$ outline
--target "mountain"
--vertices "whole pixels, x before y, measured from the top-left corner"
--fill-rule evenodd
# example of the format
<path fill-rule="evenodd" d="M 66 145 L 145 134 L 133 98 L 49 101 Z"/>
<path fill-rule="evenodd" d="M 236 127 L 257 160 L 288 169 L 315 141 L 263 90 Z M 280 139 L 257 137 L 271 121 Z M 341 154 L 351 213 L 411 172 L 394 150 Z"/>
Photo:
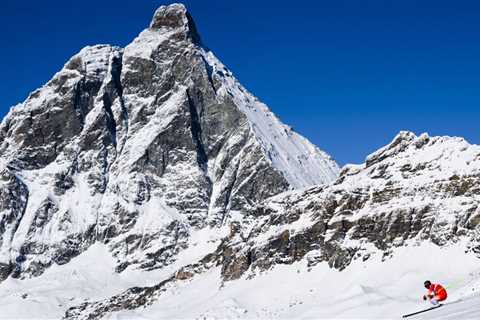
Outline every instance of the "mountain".
<path fill-rule="evenodd" d="M 241 246 L 238 255 L 249 255 L 251 263 L 249 269 L 267 269 L 274 264 L 295 262 L 306 256 L 312 266 L 320 262 L 327 262 L 331 267 L 343 270 L 355 259 L 367 260 L 373 254 L 381 252 L 385 259 L 395 254 L 396 248 L 428 241 L 441 246 L 467 239 L 465 250 L 480 253 L 478 228 L 480 224 L 480 147 L 468 144 L 463 138 L 416 136 L 410 132 L 401 132 L 390 144 L 370 155 L 362 166 L 344 166 L 338 180 L 330 186 L 320 186 L 302 191 L 283 194 L 265 201 L 253 213 L 255 218 L 252 229 L 248 231 L 248 237 L 253 240 L 248 247 Z"/>
<path fill-rule="evenodd" d="M 71 58 L 65 65 L 46 85 L 30 94 L 24 102 L 12 108 L 0 125 L 0 249 L 0 281 L 10 277 L 22 279 L 40 275 L 52 265 L 64 265 L 97 242 L 105 244 L 116 260 L 116 269 L 119 273 L 129 267 L 151 270 L 165 267 L 175 262 L 179 253 L 188 248 L 198 232 L 209 229 L 218 238 L 222 237 L 226 226 L 261 201 L 280 192 L 331 182 L 338 176 L 339 168 L 329 156 L 285 125 L 263 104 L 242 87 L 229 70 L 202 44 L 193 21 L 183 5 L 161 6 L 155 13 L 149 27 L 124 48 L 102 45 L 87 47 Z"/>
<path fill-rule="evenodd" d="M 395 318 L 421 307 L 422 284 L 426 278 L 446 284 L 450 300 L 464 299 L 469 307 L 476 302 L 468 297 L 480 289 L 478 262 L 480 211 L 480 147 L 455 137 L 433 137 L 401 131 L 391 143 L 367 157 L 364 164 L 345 166 L 341 171 L 331 158 L 278 120 L 265 105 L 252 96 L 203 44 L 192 19 L 183 5 L 160 6 L 147 29 L 125 48 L 100 45 L 81 49 L 45 86 L 32 93 L 24 103 L 13 107 L 0 127 L 0 318 L 137 319 L 373 318 Z"/>

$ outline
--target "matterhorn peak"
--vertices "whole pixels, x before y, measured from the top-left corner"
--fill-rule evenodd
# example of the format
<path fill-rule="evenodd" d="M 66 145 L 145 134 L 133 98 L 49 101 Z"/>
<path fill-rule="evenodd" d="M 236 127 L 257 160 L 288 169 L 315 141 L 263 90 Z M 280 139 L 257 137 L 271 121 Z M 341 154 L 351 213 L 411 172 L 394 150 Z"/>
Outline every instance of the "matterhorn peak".
<path fill-rule="evenodd" d="M 104 244 L 113 257 L 116 271 L 171 268 L 183 250 L 196 247 L 195 233 L 213 227 L 217 243 L 221 238 L 221 228 L 248 214 L 260 201 L 288 190 L 329 183 L 337 179 L 339 168 L 331 157 L 288 128 L 263 104 L 245 89 L 213 54 L 200 44 L 194 23 L 184 5 L 174 4 L 158 8 L 148 28 L 144 30 L 125 48 L 103 45 L 88 46 L 71 58 L 53 78 L 11 111 L 0 126 L 0 161 L 8 165 L 6 170 L 0 171 L 1 179 L 9 183 L 0 183 L 0 214 L 7 208 L 9 218 L 0 222 L 0 282 L 8 277 L 25 278 L 38 276 L 51 266 L 66 264 L 96 243 Z"/>
<path fill-rule="evenodd" d="M 165 6 L 161 6 L 156 10 L 152 19 L 149 27 L 150 29 L 159 30 L 165 29 L 168 30 L 175 29 L 179 29 L 195 42 L 199 42 L 200 38 L 193 20 L 191 16 L 184 5 L 179 3 L 169 5 Z"/>

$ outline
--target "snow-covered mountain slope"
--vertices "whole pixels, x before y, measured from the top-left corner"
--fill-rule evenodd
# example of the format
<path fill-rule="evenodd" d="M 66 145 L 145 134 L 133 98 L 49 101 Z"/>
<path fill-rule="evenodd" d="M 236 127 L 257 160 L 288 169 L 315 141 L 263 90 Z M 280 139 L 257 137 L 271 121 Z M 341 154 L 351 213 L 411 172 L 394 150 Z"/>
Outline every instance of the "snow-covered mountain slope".
<path fill-rule="evenodd" d="M 262 200 L 286 190 L 331 182 L 338 176 L 339 168 L 329 156 L 279 121 L 268 108 L 244 89 L 227 69 L 201 43 L 193 21 L 183 5 L 161 6 L 155 13 L 149 27 L 124 48 L 102 45 L 86 47 L 68 61 L 65 65 L 46 85 L 30 94 L 26 101 L 12 108 L 0 126 L 0 156 L 5 183 L 0 184 L 0 278 L 36 276 L 53 264 L 64 264 L 96 242 L 107 243 L 116 258 L 119 272 L 132 265 L 146 269 L 162 268 L 174 263 L 178 254 L 187 247 L 192 232 L 209 226 L 220 228 L 241 210 L 252 208 Z"/>
<path fill-rule="evenodd" d="M 279 317 L 368 317 L 387 317 L 392 309 L 399 314 L 423 306 L 417 302 L 425 279 L 430 279 L 448 284 L 451 300 L 457 299 L 470 283 L 480 280 L 478 271 L 480 195 L 480 147 L 459 138 L 419 136 L 409 132 L 401 132 L 390 144 L 371 155 L 363 165 L 345 167 L 335 184 L 280 194 L 265 201 L 231 223 L 228 235 L 222 239 L 216 250 L 196 263 L 182 267 L 177 272 L 151 286 L 130 289 L 106 299 L 83 303 L 69 309 L 66 316 L 75 319 L 100 318 L 127 309 L 146 310 L 139 313 L 147 318 L 151 314 L 161 317 L 199 316 L 252 318 Z M 190 294 L 201 291 L 200 287 L 212 294 L 213 303 L 195 300 Z M 290 312 L 286 306 L 296 289 L 302 305 Z M 308 289 L 311 283 L 322 290 L 310 299 Z M 305 276 L 303 280 L 296 276 L 297 271 Z M 186 303 L 191 299 L 197 308 Z M 227 309 L 216 310 L 216 304 Z"/>
<path fill-rule="evenodd" d="M 280 265 L 251 279 L 242 278 L 235 281 L 223 282 L 220 268 L 213 268 L 192 278 L 170 284 L 165 291 L 152 290 L 151 294 L 156 297 L 152 304 L 145 307 L 135 308 L 119 304 L 108 296 L 137 285 L 150 287 L 168 278 L 168 272 L 158 271 L 130 270 L 120 274 L 115 272 L 115 261 L 105 246 L 96 244 L 64 266 L 54 266 L 38 277 L 22 280 L 10 278 L 0 284 L 1 319 L 22 318 L 38 318 L 39 313 L 45 318 L 61 318 L 69 307 L 93 300 L 105 299 L 105 312 L 103 319 L 352 319 L 401 319 L 401 315 L 423 309 L 430 306 L 420 298 L 424 293 L 423 280 L 442 281 L 449 293 L 448 303 L 453 303 L 434 314 L 449 320 L 469 318 L 465 317 L 453 318 L 453 314 L 478 315 L 477 295 L 480 291 L 480 270 L 477 257 L 473 254 L 464 254 L 461 243 L 440 247 L 430 243 L 424 243 L 418 246 L 400 247 L 395 256 L 384 261 L 382 254 L 375 254 L 367 261 L 356 260 L 343 271 L 330 268 L 325 261 L 311 268 L 307 259 L 288 265 Z M 91 309 L 79 319 L 95 318 Z M 433 319 L 426 314 L 412 319 Z M 109 313 L 107 309 L 119 306 L 120 310 Z M 141 293 L 141 288 L 136 288 L 137 294 Z"/>

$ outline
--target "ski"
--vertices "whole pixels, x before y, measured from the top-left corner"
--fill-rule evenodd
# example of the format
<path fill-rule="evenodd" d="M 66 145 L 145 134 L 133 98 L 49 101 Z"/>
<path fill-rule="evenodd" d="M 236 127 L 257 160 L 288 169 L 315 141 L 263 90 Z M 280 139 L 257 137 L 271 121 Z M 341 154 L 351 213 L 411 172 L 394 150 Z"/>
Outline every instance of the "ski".
<path fill-rule="evenodd" d="M 402 316 L 402 318 L 405 318 L 415 315 L 429 311 L 436 309 L 442 306 L 442 304 L 438 304 L 440 305 L 436 306 L 426 309 L 412 313 L 408 314 Z"/>

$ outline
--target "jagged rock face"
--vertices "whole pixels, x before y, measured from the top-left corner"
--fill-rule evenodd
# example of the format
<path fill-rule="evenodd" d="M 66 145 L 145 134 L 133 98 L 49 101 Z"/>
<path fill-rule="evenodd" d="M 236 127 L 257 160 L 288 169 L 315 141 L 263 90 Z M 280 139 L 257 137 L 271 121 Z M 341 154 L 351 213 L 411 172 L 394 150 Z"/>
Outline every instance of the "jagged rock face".
<path fill-rule="evenodd" d="M 385 259 L 395 253 L 394 247 L 414 244 L 424 241 L 430 241 L 440 246 L 459 241 L 466 241 L 465 250 L 480 253 L 479 239 L 480 193 L 480 147 L 469 144 L 461 138 L 416 136 L 412 133 L 402 132 L 388 145 L 368 157 L 365 164 L 360 166 L 346 166 L 337 181 L 332 186 L 316 187 L 300 192 L 287 193 L 268 200 L 252 212 L 252 217 L 245 217 L 248 232 L 239 231 L 229 244 L 228 260 L 223 261 L 223 277 L 228 280 L 240 277 L 247 271 L 265 270 L 277 264 L 289 264 L 304 258 L 308 259 L 310 266 L 326 260 L 332 268 L 345 269 L 353 259 L 368 259 L 371 255 L 381 253 Z"/>
<path fill-rule="evenodd" d="M 177 253 L 187 246 L 191 230 L 219 226 L 228 222 L 232 213 L 253 209 L 262 200 L 289 189 L 331 182 L 337 177 L 339 168 L 331 158 L 280 122 L 268 109 L 245 90 L 210 52 L 203 48 L 192 19 L 183 5 L 171 5 L 157 10 L 151 23 L 133 42 L 123 49 L 106 45 L 86 47 L 68 61 L 63 68 L 43 87 L 32 93 L 25 102 L 14 107 L 0 125 L 0 157 L 5 164 L 4 175 L 9 182 L 0 184 L 0 199 L 1 279 L 10 274 L 17 277 L 39 274 L 52 263 L 64 264 L 97 241 L 108 243 L 112 252 L 118 258 L 118 272 L 133 264 L 146 269 L 159 268 L 174 261 Z"/>
<path fill-rule="evenodd" d="M 0 251 L 2 259 L 0 262 L 0 281 L 5 279 L 12 272 L 13 264 L 9 257 L 11 242 L 21 220 L 27 204 L 28 192 L 27 188 L 19 179 L 0 163 L 0 211 L 2 214 L 0 217 Z"/>

